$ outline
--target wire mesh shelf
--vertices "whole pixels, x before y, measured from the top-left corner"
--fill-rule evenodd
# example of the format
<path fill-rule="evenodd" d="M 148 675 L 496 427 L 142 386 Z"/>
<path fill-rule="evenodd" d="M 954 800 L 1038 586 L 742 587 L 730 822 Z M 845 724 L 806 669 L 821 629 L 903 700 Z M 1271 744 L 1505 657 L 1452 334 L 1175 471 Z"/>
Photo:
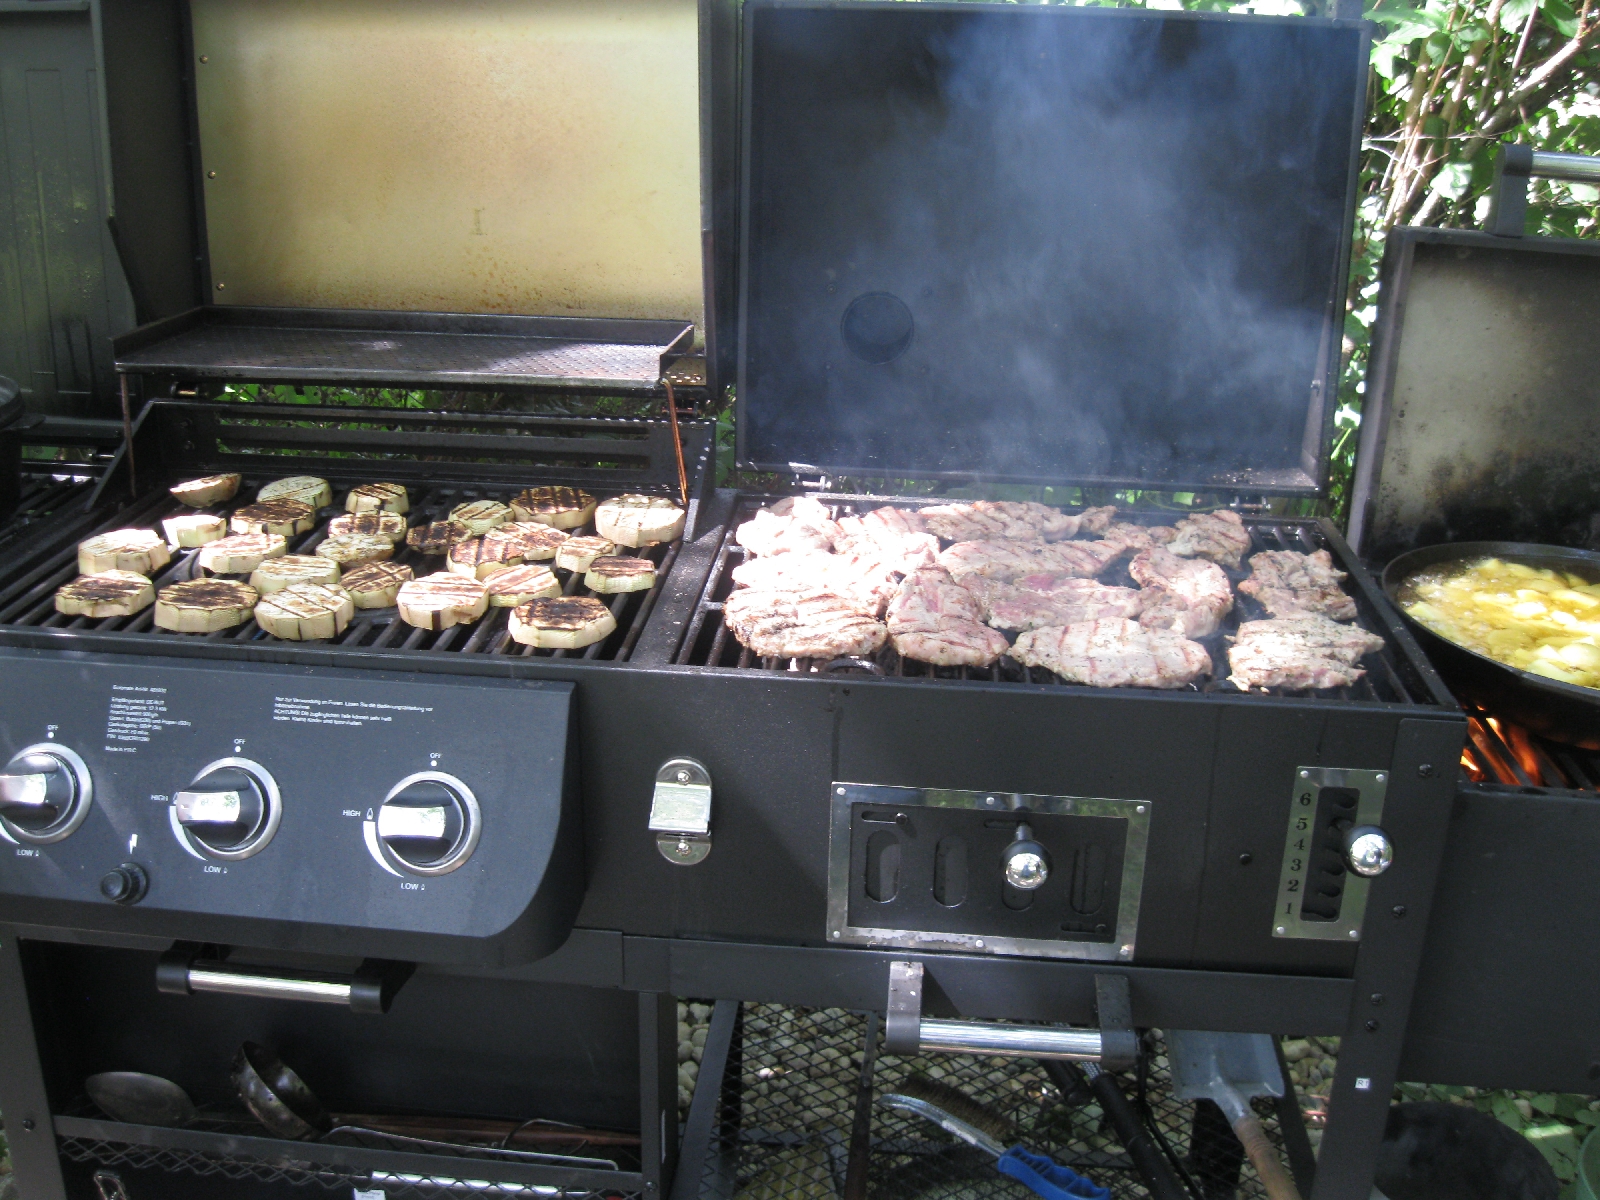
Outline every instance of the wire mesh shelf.
<path fill-rule="evenodd" d="M 745 1004 L 723 1076 L 719 1110 L 702 1180 L 700 1200 L 822 1200 L 843 1195 L 868 1024 L 863 1013 Z M 1034 1060 L 994 1057 L 932 1055 L 915 1058 L 877 1056 L 872 1071 L 871 1135 L 866 1194 L 876 1200 L 971 1200 L 1032 1195 L 996 1172 L 992 1159 L 918 1118 L 888 1108 L 877 1100 L 917 1072 L 961 1092 L 1011 1124 L 1023 1146 L 1054 1158 L 1125 1200 L 1149 1195 L 1098 1104 L 1065 1104 L 1061 1093 Z M 1242 1200 L 1266 1195 L 1218 1109 L 1175 1099 L 1160 1035 L 1151 1035 L 1139 1067 L 1118 1079 L 1194 1200 Z M 1265 1101 L 1256 1105 L 1270 1139 L 1282 1149 L 1276 1109 Z"/>

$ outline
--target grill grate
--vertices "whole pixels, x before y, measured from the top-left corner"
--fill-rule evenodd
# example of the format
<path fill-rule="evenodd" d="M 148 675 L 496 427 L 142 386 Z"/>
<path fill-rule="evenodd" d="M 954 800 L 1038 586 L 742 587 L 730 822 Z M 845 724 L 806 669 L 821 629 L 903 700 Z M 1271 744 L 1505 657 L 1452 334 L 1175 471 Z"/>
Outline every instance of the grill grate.
<path fill-rule="evenodd" d="M 723 1082 L 721 1104 L 700 1191 L 702 1200 L 776 1200 L 780 1197 L 832 1197 L 842 1193 L 868 1021 L 863 1014 L 746 1003 Z M 1096 1104 L 1068 1108 L 1037 1063 L 1026 1059 L 933 1055 L 921 1059 L 876 1057 L 872 1079 L 874 1099 L 894 1090 L 914 1071 L 931 1076 L 1012 1121 L 1024 1146 L 1052 1157 L 1112 1191 L 1117 1200 L 1149 1195 Z M 925 1122 L 873 1102 L 867 1193 L 879 1200 L 1024 1198 L 1032 1193 L 998 1175 L 990 1159 Z M 1194 1136 L 1196 1106 L 1172 1097 L 1162 1042 L 1153 1036 L 1139 1069 L 1119 1077 L 1122 1085 L 1196 1200 L 1266 1195 L 1224 1123 L 1221 1139 Z M 1258 1101 L 1258 1111 L 1273 1142 L 1282 1149 L 1275 1108 Z"/>
<path fill-rule="evenodd" d="M 872 659 L 758 659 L 734 638 L 721 619 L 722 605 L 733 589 L 732 570 L 751 556 L 734 539 L 734 530 L 765 502 L 750 497 L 742 503 L 726 531 L 676 661 L 684 664 L 805 674 L 865 675 L 1079 687 L 1042 668 L 1023 666 L 1006 656 L 988 668 L 937 667 L 901 658 L 889 643 Z M 1401 704 L 1435 703 L 1426 685 L 1385 636 L 1385 647 L 1361 661 L 1367 672 L 1354 686 L 1321 691 L 1257 690 L 1250 693 Z M 1246 520 L 1252 541 L 1251 555 L 1260 550 L 1330 551 L 1343 569 L 1351 570 L 1351 564 L 1318 521 Z M 1228 640 L 1240 622 L 1269 616 L 1255 599 L 1236 593 L 1235 607 L 1215 634 L 1200 640 L 1220 669 L 1225 665 Z M 1358 589 L 1349 589 L 1357 600 L 1360 627 L 1382 634 L 1385 626 L 1368 596 Z M 1224 678 L 1214 677 L 1179 690 L 1211 694 L 1246 694 Z M 1123 558 L 1099 577 L 1102 582 L 1136 588 Z M 835 517 L 867 511 L 880 504 L 841 499 L 831 507 Z M 1241 570 L 1224 570 L 1235 585 L 1249 574 L 1247 557 Z M 1150 515 L 1123 511 L 1118 518 L 1137 521 Z M 917 501 L 899 500 L 888 502 L 915 508 Z M 1168 523 L 1144 519 L 1145 524 Z"/>
<path fill-rule="evenodd" d="M 1474 783 L 1499 784 L 1519 788 L 1558 790 L 1600 794 L 1600 753 L 1546 740 L 1511 722 L 1479 709 L 1468 720 L 1468 744 L 1463 751 L 1460 765 L 1467 780 Z"/>
<path fill-rule="evenodd" d="M 636 551 L 657 563 L 656 585 L 650 590 L 599 597 L 611 607 L 618 629 L 605 639 L 581 650 L 537 649 L 511 641 L 508 625 L 510 609 L 494 608 L 476 622 L 436 632 L 411 627 L 400 620 L 396 608 L 358 610 L 343 635 L 317 644 L 369 650 L 445 652 L 502 656 L 578 657 L 594 660 L 625 660 L 632 651 L 677 556 L 681 541 Z M 53 554 L 0 589 L 0 626 L 77 631 L 229 643 L 280 643 L 251 620 L 235 628 L 204 635 L 175 633 L 153 626 L 153 605 L 130 617 L 96 619 L 65 616 L 54 611 L 54 591 L 77 575 L 76 543 L 98 532 L 127 527 L 158 529 L 162 519 L 180 512 L 211 512 L 221 515 L 237 503 L 198 510 L 180 506 L 165 490 L 146 495 L 109 519 L 101 518 L 92 528 L 75 525 L 55 540 Z M 455 505 L 478 499 L 508 500 L 518 489 L 412 485 L 411 524 L 444 519 Z M 152 577 L 156 589 L 194 577 L 200 550 L 187 550 Z M 327 534 L 327 521 L 343 511 L 326 508 L 314 530 L 290 539 L 289 554 L 311 554 Z M 426 558 L 401 543 L 392 561 L 410 566 L 419 577 L 443 569 L 443 559 Z M 567 573 L 564 589 L 566 595 L 593 595 L 577 573 Z M 253 493 L 265 480 L 247 478 L 240 495 Z M 594 532 L 588 526 L 572 533 Z"/>

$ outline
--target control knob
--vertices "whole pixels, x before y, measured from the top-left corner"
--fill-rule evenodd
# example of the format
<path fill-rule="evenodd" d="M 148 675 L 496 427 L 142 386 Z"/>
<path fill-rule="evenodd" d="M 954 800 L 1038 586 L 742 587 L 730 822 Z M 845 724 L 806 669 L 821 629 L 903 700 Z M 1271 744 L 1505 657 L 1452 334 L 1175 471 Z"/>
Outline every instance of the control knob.
<path fill-rule="evenodd" d="M 459 868 L 475 850 L 481 831 L 481 812 L 472 791 L 462 780 L 442 772 L 430 771 L 413 774 L 396 784 L 366 824 L 367 845 L 380 865 L 393 872 L 435 877 Z"/>
<path fill-rule="evenodd" d="M 114 903 L 125 905 L 135 904 L 147 894 L 149 883 L 148 875 L 139 864 L 129 862 L 113 869 L 105 874 L 100 881 L 99 888 L 103 896 Z"/>
<path fill-rule="evenodd" d="M 1389 868 L 1393 860 L 1393 846 L 1386 832 L 1378 826 L 1362 825 L 1349 829 L 1344 838 L 1344 854 L 1346 864 L 1351 871 L 1360 876 L 1373 877 L 1381 874 Z"/>
<path fill-rule="evenodd" d="M 1007 883 L 1016 888 L 1027 891 L 1035 890 L 1046 882 L 1050 873 L 1050 861 L 1048 853 L 1042 844 L 1035 840 L 1030 826 L 1024 822 L 1018 825 L 1013 841 L 1007 847 L 1003 861 L 1004 875 Z"/>
<path fill-rule="evenodd" d="M 276 783 L 263 766 L 248 759 L 231 757 L 217 760 L 202 769 L 188 787 L 174 795 L 169 813 L 174 832 L 183 846 L 198 857 L 230 861 L 245 859 L 261 851 L 273 838 L 281 821 L 282 807 Z"/>
<path fill-rule="evenodd" d="M 86 764 L 74 751 L 55 743 L 40 743 L 25 748 L 12 757 L 0 773 L 0 832 L 14 842 L 46 844 L 62 840 L 79 827 L 89 812 L 92 796 L 92 780 Z"/>

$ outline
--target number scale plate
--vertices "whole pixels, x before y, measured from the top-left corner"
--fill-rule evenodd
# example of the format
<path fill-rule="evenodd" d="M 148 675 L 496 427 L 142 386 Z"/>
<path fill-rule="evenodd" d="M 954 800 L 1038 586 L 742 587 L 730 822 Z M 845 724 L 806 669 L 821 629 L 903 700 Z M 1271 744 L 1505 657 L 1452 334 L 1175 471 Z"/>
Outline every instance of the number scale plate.
<path fill-rule="evenodd" d="M 1321 792 L 1327 788 L 1349 789 L 1358 795 L 1354 825 L 1378 824 L 1382 817 L 1388 774 L 1380 771 L 1317 767 L 1298 767 L 1296 773 L 1272 928 L 1273 937 L 1359 942 L 1371 879 L 1344 871 L 1339 916 L 1333 921 L 1301 915 L 1314 849 L 1312 841 Z"/>

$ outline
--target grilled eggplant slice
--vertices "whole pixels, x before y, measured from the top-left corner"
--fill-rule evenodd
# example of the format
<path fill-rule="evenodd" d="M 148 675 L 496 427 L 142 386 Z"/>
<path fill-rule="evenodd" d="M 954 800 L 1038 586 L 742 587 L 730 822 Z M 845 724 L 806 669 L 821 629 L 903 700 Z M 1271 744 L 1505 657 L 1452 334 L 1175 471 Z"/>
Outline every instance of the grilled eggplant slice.
<path fill-rule="evenodd" d="M 237 473 L 224 473 L 178 483 L 169 489 L 171 493 L 180 503 L 197 508 L 231 500 L 237 493 L 243 477 Z"/>
<path fill-rule="evenodd" d="M 617 628 L 615 618 L 604 603 L 592 597 L 562 597 L 531 600 L 513 609 L 507 623 L 512 640 L 534 647 L 557 649 L 578 649 L 603 640 Z"/>
<path fill-rule="evenodd" d="M 481 536 L 492 529 L 509 521 L 512 516 L 511 508 L 493 500 L 477 500 L 458 505 L 451 510 L 448 518 L 466 525 L 471 536 Z"/>
<path fill-rule="evenodd" d="M 310 530 L 315 524 L 314 510 L 310 504 L 295 499 L 279 498 L 242 507 L 234 511 L 229 520 L 230 531 L 234 533 L 257 533 L 278 534 L 287 538 Z"/>
<path fill-rule="evenodd" d="M 526 489 L 511 500 L 511 509 L 517 522 L 532 522 L 563 530 L 577 528 L 587 523 L 594 514 L 597 503 L 596 498 L 584 490 L 557 486 L 547 486 Z"/>
<path fill-rule="evenodd" d="M 257 502 L 278 499 L 294 499 L 310 505 L 314 510 L 327 506 L 332 501 L 332 490 L 327 480 L 317 477 L 299 476 L 283 478 L 263 486 L 257 494 Z"/>
<path fill-rule="evenodd" d="M 249 574 L 256 570 L 265 559 L 285 556 L 288 544 L 283 536 L 272 534 L 234 534 L 202 547 L 198 556 L 198 563 L 201 568 L 214 574 L 227 575 Z"/>
<path fill-rule="evenodd" d="M 298 583 L 261 599 L 254 609 L 255 620 L 262 629 L 275 637 L 296 641 L 324 639 L 336 636 L 347 628 L 355 610 L 352 598 L 341 586 L 315 583 Z"/>
<path fill-rule="evenodd" d="M 220 539 L 228 534 L 227 521 L 219 516 L 197 513 L 180 515 L 163 519 L 162 526 L 169 546 L 184 549 L 194 548 Z"/>
<path fill-rule="evenodd" d="M 359 485 L 351 489 L 346 498 L 346 511 L 352 513 L 385 512 L 404 514 L 410 510 L 407 489 L 402 485 L 389 482 L 380 482 Z"/>
<path fill-rule="evenodd" d="M 663 497 L 630 494 L 612 498 L 600 503 L 595 512 L 595 525 L 597 533 L 620 546 L 634 548 L 675 539 L 682 534 L 686 514 L 679 505 Z"/>
<path fill-rule="evenodd" d="M 420 628 L 439 631 L 457 624 L 473 622 L 484 614 L 488 605 L 487 589 L 476 580 L 447 572 L 441 572 L 404 583 L 400 586 L 396 601 L 400 617 L 407 623 Z"/>
<path fill-rule="evenodd" d="M 326 537 L 316 548 L 315 554 L 332 561 L 347 569 L 367 563 L 389 559 L 395 552 L 394 542 L 388 538 L 375 535 L 350 534 Z"/>
<path fill-rule="evenodd" d="M 452 546 L 447 557 L 447 568 L 449 572 L 480 580 L 486 579 L 493 575 L 523 562 L 521 539 L 515 535 L 504 535 L 502 529 L 498 528 L 479 538 L 473 538 Z"/>
<path fill-rule="evenodd" d="M 569 539 L 569 535 L 560 529 L 532 522 L 512 522 L 493 530 L 493 536 L 513 536 L 522 548 L 522 557 L 525 562 L 552 561 L 561 546 Z"/>
<path fill-rule="evenodd" d="M 406 535 L 407 545 L 424 556 L 438 556 L 447 554 L 450 547 L 473 536 L 465 523 L 454 520 L 444 520 L 414 527 Z"/>
<path fill-rule="evenodd" d="M 97 574 L 82 575 L 58 588 L 55 598 L 55 610 L 66 615 L 100 618 L 131 616 L 151 604 L 155 597 L 153 585 L 143 574 L 114 570 Z"/>
<path fill-rule="evenodd" d="M 384 537 L 395 544 L 406 536 L 407 524 L 405 516 L 397 512 L 381 511 L 361 511 L 347 514 L 333 518 L 328 525 L 329 536 L 341 536 L 356 535 Z"/>
<path fill-rule="evenodd" d="M 489 604 L 496 607 L 515 607 L 534 599 L 561 596 L 562 584 L 548 567 L 540 563 L 529 563 L 497 572 L 486 580 Z"/>
<path fill-rule="evenodd" d="M 570 537 L 556 550 L 555 567 L 569 571 L 585 572 L 596 558 L 615 555 L 618 547 L 606 538 L 595 536 Z"/>
<path fill-rule="evenodd" d="M 609 594 L 648 590 L 654 586 L 656 575 L 655 565 L 650 559 L 618 556 L 607 556 L 594 559 L 584 577 L 584 585 L 596 593 Z"/>
<path fill-rule="evenodd" d="M 287 555 L 264 560 L 250 575 L 249 582 L 263 597 L 300 584 L 331 584 L 339 581 L 340 569 L 337 563 L 315 555 Z"/>
<path fill-rule="evenodd" d="M 356 608 L 361 609 L 385 608 L 395 605 L 400 587 L 414 578 L 412 569 L 406 565 L 385 561 L 366 563 L 350 571 L 339 580 L 340 584 L 351 596 Z"/>
<path fill-rule="evenodd" d="M 259 598 L 255 589 L 242 582 L 218 579 L 199 579 L 174 584 L 161 589 L 155 604 L 154 625 L 177 632 L 211 633 L 241 625 L 248 619 Z M 244 535 L 260 537 L 269 535 Z"/>
<path fill-rule="evenodd" d="M 171 561 L 169 549 L 161 536 L 148 530 L 130 528 L 109 532 L 88 539 L 78 545 L 78 566 L 81 574 L 92 575 L 115 570 L 149 575 Z"/>

